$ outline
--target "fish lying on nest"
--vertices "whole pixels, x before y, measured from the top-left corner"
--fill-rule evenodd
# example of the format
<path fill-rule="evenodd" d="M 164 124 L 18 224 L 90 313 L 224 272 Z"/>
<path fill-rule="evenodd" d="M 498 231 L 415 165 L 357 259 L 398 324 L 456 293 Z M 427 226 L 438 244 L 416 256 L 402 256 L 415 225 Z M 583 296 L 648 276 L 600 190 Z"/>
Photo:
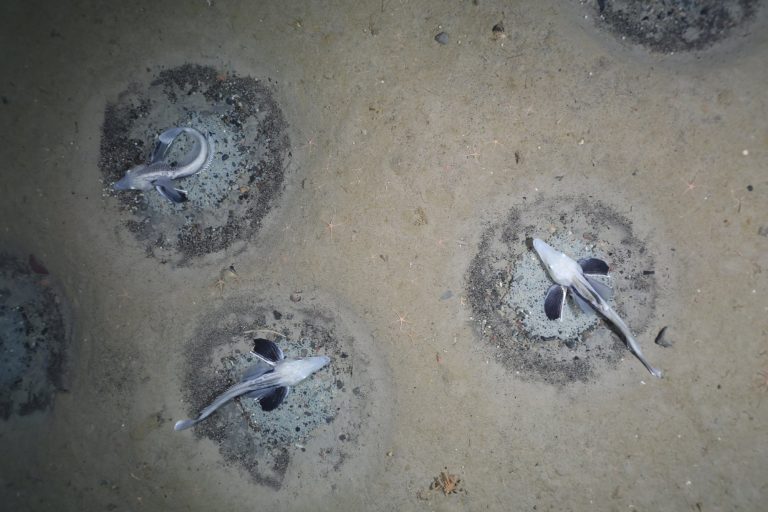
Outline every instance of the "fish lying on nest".
<path fill-rule="evenodd" d="M 181 203 L 187 201 L 187 191 L 173 186 L 172 180 L 183 178 L 206 170 L 210 167 L 215 153 L 213 141 L 194 128 L 188 127 L 176 127 L 167 130 L 160 134 L 157 143 L 147 164 L 142 164 L 129 169 L 123 178 L 116 182 L 113 186 L 115 190 L 139 190 L 146 191 L 154 188 L 163 196 L 174 203 Z M 189 135 L 194 139 L 194 146 L 179 165 L 171 166 L 165 159 L 172 144 L 183 132 Z"/>
<path fill-rule="evenodd" d="M 256 339 L 252 354 L 259 358 L 259 362 L 246 370 L 240 382 L 232 386 L 220 395 L 209 405 L 203 409 L 195 419 L 187 419 L 178 421 L 174 426 L 174 430 L 179 431 L 189 428 L 205 419 L 230 400 L 242 396 L 257 400 L 264 411 L 271 411 L 278 407 L 288 395 L 291 386 L 296 385 L 328 364 L 331 360 L 326 356 L 318 356 L 296 359 L 286 359 L 282 351 L 274 342 L 263 339 Z"/>
<path fill-rule="evenodd" d="M 586 313 L 598 312 L 617 327 L 625 339 L 629 348 L 653 376 L 661 378 L 662 372 L 650 364 L 645 358 L 637 341 L 626 324 L 607 303 L 612 290 L 607 286 L 594 279 L 589 275 L 607 275 L 609 267 L 604 261 L 596 258 L 587 258 L 576 261 L 539 239 L 533 239 L 533 245 L 554 283 L 546 294 L 544 306 L 547 317 L 551 320 L 560 319 L 567 292 L 569 292 L 581 310 Z"/>

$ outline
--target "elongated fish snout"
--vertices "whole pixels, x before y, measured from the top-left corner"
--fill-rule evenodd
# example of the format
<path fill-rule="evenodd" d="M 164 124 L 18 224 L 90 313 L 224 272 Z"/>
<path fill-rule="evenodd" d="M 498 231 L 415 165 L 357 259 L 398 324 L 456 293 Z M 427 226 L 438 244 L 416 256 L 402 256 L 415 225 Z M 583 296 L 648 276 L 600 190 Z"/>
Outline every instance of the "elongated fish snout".
<path fill-rule="evenodd" d="M 321 369 L 330 363 L 330 358 L 326 356 L 314 356 L 306 359 L 307 364 L 311 367 L 311 374 Z"/>
<path fill-rule="evenodd" d="M 128 190 L 131 188 L 130 184 L 130 180 L 128 176 L 122 178 L 118 181 L 113 184 L 113 189 L 118 190 Z"/>
<path fill-rule="evenodd" d="M 133 190 L 141 188 L 136 181 L 137 173 L 141 171 L 147 167 L 146 165 L 140 164 L 127 170 L 124 176 L 119 180 L 112 185 L 115 190 Z"/>
<path fill-rule="evenodd" d="M 535 238 L 533 241 L 533 246 L 535 250 L 542 259 L 549 257 L 557 252 L 548 244 L 541 239 Z"/>

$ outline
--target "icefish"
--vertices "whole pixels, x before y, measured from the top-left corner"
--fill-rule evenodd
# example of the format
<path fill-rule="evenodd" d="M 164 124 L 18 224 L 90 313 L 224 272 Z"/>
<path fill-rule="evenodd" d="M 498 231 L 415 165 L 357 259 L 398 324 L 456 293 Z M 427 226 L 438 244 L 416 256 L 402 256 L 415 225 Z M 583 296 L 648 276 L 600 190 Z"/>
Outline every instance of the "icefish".
<path fill-rule="evenodd" d="M 273 342 L 262 339 L 256 339 L 253 354 L 261 360 L 246 370 L 240 382 L 227 389 L 210 404 L 201 411 L 197 418 L 181 420 L 174 425 L 174 430 L 178 431 L 186 429 L 205 419 L 230 400 L 240 396 L 256 399 L 264 411 L 269 411 L 278 407 L 289 393 L 290 386 L 294 386 L 322 368 L 331 361 L 327 356 L 320 356 L 297 359 L 286 359 L 281 349 Z"/>
<path fill-rule="evenodd" d="M 182 178 L 206 170 L 211 164 L 215 152 L 212 140 L 194 128 L 186 127 L 174 127 L 160 134 L 148 164 L 135 166 L 127 171 L 125 176 L 113 185 L 115 190 L 139 190 L 146 191 L 154 188 L 167 199 L 175 203 L 180 203 L 187 200 L 187 191 L 173 187 L 172 180 Z M 193 147 L 180 164 L 172 167 L 164 161 L 172 144 L 181 133 L 188 133 L 195 141 Z"/>
<path fill-rule="evenodd" d="M 589 275 L 608 275 L 608 266 L 604 261 L 594 258 L 581 259 L 577 262 L 563 253 L 556 250 L 546 243 L 539 239 L 534 239 L 533 244 L 535 249 L 548 271 L 552 279 L 556 284 L 550 287 L 545 298 L 544 306 L 547 317 L 552 320 L 560 318 L 567 291 L 571 291 L 572 297 L 583 312 L 591 313 L 593 309 L 601 314 L 618 328 L 624 337 L 630 349 L 654 377 L 660 378 L 662 374 L 660 370 L 653 367 L 644 357 L 639 345 L 626 324 L 612 308 L 605 302 L 610 296 L 611 289 L 596 280 L 589 277 Z"/>

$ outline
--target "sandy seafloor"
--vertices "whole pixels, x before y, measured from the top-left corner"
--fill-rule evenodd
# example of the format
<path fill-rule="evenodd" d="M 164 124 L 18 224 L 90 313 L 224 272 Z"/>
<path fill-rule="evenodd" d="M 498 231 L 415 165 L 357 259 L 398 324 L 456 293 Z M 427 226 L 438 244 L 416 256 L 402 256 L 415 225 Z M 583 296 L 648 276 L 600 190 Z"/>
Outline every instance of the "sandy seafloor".
<path fill-rule="evenodd" d="M 764 510 L 768 490 L 768 394 L 759 374 L 768 370 L 768 251 L 768 39 L 764 12 L 724 42 L 697 53 L 658 54 L 622 42 L 593 23 L 593 8 L 576 2 L 269 2 L 203 0 L 182 2 L 11 1 L 1 7 L 0 241 L 4 250 L 35 254 L 58 280 L 72 315 L 68 391 L 58 394 L 51 410 L 0 422 L 0 509 L 20 510 Z M 190 62 L 273 82 L 291 144 L 282 195 L 248 244 L 199 258 L 189 265 L 161 264 L 126 229 L 116 198 L 103 195 L 98 159 L 105 105 L 133 82 L 148 82 L 159 70 Z M 512 371 L 487 345 L 470 307 L 467 275 L 485 229 L 529 202 L 589 196 L 626 217 L 656 262 L 653 314 L 636 331 L 648 358 L 664 370 L 665 379 L 655 381 L 629 353 L 588 378 L 557 385 Z M 355 369 L 376 389 L 358 420 L 324 425 L 310 435 L 303 450 L 293 447 L 279 486 L 260 485 L 240 465 L 226 461 L 212 440 L 172 431 L 173 421 L 186 416 L 183 368 L 200 321 L 210 312 L 244 300 L 286 300 L 296 290 L 317 301 L 352 333 L 349 343 L 367 343 Z M 445 495 L 428 487 L 444 468 L 461 478 L 459 493 Z M 318 468 L 318 445 L 338 438 L 339 460 Z M 665 349 L 652 341 L 664 324 L 674 345 Z M 239 277 L 217 287 L 222 269 L 234 264 Z M 493 40 L 490 27 L 503 19 L 507 38 Z M 450 35 L 446 46 L 432 39 L 443 29 Z"/>

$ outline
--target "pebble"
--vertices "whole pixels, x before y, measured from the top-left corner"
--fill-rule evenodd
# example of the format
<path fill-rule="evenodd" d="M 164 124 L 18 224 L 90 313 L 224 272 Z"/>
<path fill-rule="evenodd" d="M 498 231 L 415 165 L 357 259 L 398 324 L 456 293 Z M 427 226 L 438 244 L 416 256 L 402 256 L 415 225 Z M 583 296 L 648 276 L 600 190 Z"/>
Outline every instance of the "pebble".
<path fill-rule="evenodd" d="M 666 334 L 667 326 L 664 326 L 660 331 L 655 339 L 655 344 L 667 348 L 671 347 L 672 343 L 666 339 L 665 334 Z"/>
<path fill-rule="evenodd" d="M 449 35 L 445 32 L 441 32 L 436 35 L 434 39 L 440 44 L 444 45 L 448 43 L 449 39 Z"/>

